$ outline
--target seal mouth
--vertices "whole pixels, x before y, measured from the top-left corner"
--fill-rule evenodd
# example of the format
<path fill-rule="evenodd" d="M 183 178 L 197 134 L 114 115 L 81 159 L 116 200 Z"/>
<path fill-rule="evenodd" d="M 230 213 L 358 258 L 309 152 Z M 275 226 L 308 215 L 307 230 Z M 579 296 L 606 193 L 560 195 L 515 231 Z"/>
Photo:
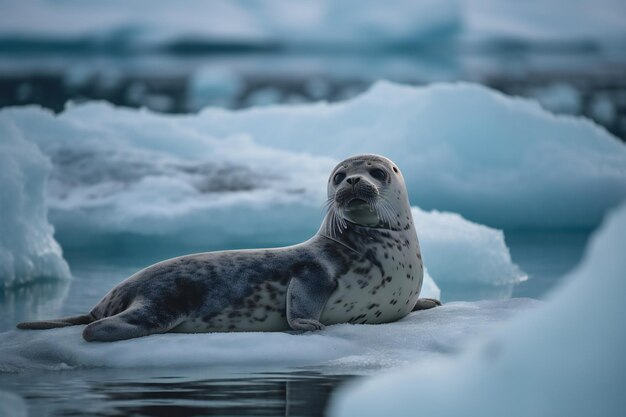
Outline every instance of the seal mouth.
<path fill-rule="evenodd" d="M 349 211 L 362 210 L 366 209 L 373 212 L 374 211 L 370 203 L 368 203 L 365 199 L 357 197 L 356 197 L 349 200 L 345 208 L 346 211 Z"/>

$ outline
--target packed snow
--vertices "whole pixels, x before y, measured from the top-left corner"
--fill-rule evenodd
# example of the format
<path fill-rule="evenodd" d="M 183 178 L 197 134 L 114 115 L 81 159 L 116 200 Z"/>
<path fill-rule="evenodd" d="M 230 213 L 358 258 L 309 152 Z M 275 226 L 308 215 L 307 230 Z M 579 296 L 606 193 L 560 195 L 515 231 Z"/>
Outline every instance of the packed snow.
<path fill-rule="evenodd" d="M 626 261 L 623 250 L 626 245 L 626 204 L 612 214 L 591 240 L 581 264 L 565 281 L 546 304 L 519 316 L 493 335 L 460 357 L 418 364 L 367 380 L 343 392 L 331 409 L 331 416 L 413 416 L 418 409 L 420 414 L 432 416 L 455 416 L 468 414 L 486 416 L 526 416 L 531 415 L 554 416 L 624 415 L 626 408 L 624 389 L 626 370 L 626 328 L 621 320 L 626 313 L 624 301 Z"/>
<path fill-rule="evenodd" d="M 61 249 L 53 236 L 53 228 L 47 221 L 45 198 L 45 183 L 51 168 L 50 162 L 38 149 L 36 145 L 27 141 L 19 130 L 4 116 L 0 115 L 0 214 L 0 287 L 6 288 L 47 279 L 68 279 L 70 275 L 68 266 L 63 258 Z"/>
<path fill-rule="evenodd" d="M 186 234 L 186 239 L 208 238 L 193 232 L 200 224 L 210 225 L 211 239 L 228 242 L 228 236 L 245 233 L 249 220 L 255 220 L 255 236 L 271 231 L 277 243 L 299 240 L 312 233 L 319 224 L 327 176 L 336 161 L 357 153 L 378 153 L 390 157 L 402 168 L 412 203 L 424 209 L 436 209 L 459 213 L 470 220 L 500 228 L 564 228 L 597 226 L 605 212 L 626 198 L 626 146 L 604 129 L 584 119 L 550 114 L 533 101 L 509 97 L 474 84 L 437 84 L 426 87 L 409 87 L 381 81 L 368 92 L 351 100 L 334 104 L 289 105 L 238 111 L 209 108 L 197 115 L 171 116 L 95 103 L 73 106 L 57 116 L 35 107 L 1 110 L 7 121 L 41 148 L 54 162 L 49 194 L 52 220 L 61 230 L 72 225 L 89 230 L 167 233 L 187 227 L 193 230 Z M 282 220 L 263 227 L 263 220 L 273 216 Z M 209 207 L 213 209 L 211 217 L 204 214 Z"/>
<path fill-rule="evenodd" d="M 24 331 L 14 330 L 0 334 L 0 372 L 18 372 L 36 369 L 61 370 L 88 367 L 112 367 L 116 368 L 145 367 L 251 366 L 260 367 L 268 366 L 297 367 L 314 365 L 327 368 L 329 372 L 365 372 L 383 367 L 404 365 L 418 358 L 435 358 L 456 352 L 479 335 L 517 313 L 534 307 L 541 302 L 529 299 L 512 299 L 504 301 L 456 302 L 429 310 L 412 313 L 400 321 L 382 325 L 357 325 L 345 324 L 329 326 L 324 331 L 295 334 L 289 333 L 257 333 L 164 334 L 111 343 L 87 343 L 81 337 L 83 326 L 37 331 Z"/>

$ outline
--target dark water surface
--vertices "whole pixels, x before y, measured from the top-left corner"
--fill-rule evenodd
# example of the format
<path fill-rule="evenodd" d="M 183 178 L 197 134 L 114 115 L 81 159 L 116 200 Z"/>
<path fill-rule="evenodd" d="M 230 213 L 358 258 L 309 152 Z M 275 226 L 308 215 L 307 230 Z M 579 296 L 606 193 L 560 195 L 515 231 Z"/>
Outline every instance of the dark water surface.
<path fill-rule="evenodd" d="M 247 373 L 237 370 L 195 369 L 162 369 L 104 370 L 97 369 L 15 375 L 0 375 L 0 387 L 21 396 L 28 403 L 29 416 L 151 416 L 155 417 L 228 416 L 323 416 L 331 393 L 338 385 L 352 378 L 341 375 L 326 376 L 313 372 L 301 371 L 274 373 Z"/>

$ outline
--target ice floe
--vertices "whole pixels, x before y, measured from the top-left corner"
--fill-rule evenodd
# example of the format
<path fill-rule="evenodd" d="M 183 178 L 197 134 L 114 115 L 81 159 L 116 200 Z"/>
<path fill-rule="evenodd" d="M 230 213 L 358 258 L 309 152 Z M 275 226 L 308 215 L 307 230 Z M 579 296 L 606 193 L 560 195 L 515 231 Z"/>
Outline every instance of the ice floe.
<path fill-rule="evenodd" d="M 209 108 L 197 115 L 171 116 L 95 103 L 70 107 L 58 116 L 36 108 L 9 109 L 2 112 L 18 132 L 38 144 L 54 163 L 49 194 L 52 220 L 62 234 L 66 226 L 92 222 L 87 231 L 101 227 L 106 231 L 171 233 L 186 226 L 210 223 L 218 238 L 230 234 L 233 216 L 252 209 L 255 219 L 276 215 L 292 230 L 292 242 L 311 233 L 320 221 L 326 176 L 336 161 L 358 153 L 380 153 L 393 159 L 402 168 L 412 202 L 423 208 L 457 212 L 469 220 L 501 228 L 597 227 L 605 212 L 626 198 L 626 146 L 601 127 L 581 118 L 556 116 L 540 108 L 535 102 L 506 96 L 484 87 L 470 84 L 441 84 L 418 88 L 383 82 L 354 99 L 335 104 L 290 105 L 235 111 Z M 289 241 L 287 231 L 276 231 L 277 241 Z M 212 216 L 206 216 L 206 208 L 212 209 Z"/>
<path fill-rule="evenodd" d="M 508 228 L 517 227 L 589 227 L 598 225 L 607 209 L 615 206 L 626 197 L 626 145 L 600 127 L 582 118 L 552 115 L 533 101 L 509 97 L 484 87 L 471 84 L 438 84 L 417 88 L 379 81 L 369 92 L 342 103 L 290 107 L 284 106 L 236 112 L 206 109 L 197 117 L 187 120 L 194 129 L 217 136 L 248 133 L 259 144 L 277 148 L 333 157 L 339 159 L 351 154 L 369 152 L 384 154 L 394 160 L 403 170 L 412 202 L 426 209 L 435 208 L 459 213 L 468 219 L 493 226 Z"/>
<path fill-rule="evenodd" d="M 36 145 L 26 140 L 21 132 L 0 114 L 0 286 L 5 288 L 47 279 L 68 279 L 70 275 L 68 266 L 63 258 L 61 249 L 53 236 L 53 229 L 47 220 L 45 198 L 45 183 L 51 168 L 50 162 L 39 150 Z"/>
<path fill-rule="evenodd" d="M 622 415 L 626 410 L 626 401 L 623 388 L 626 371 L 626 328 L 620 319 L 626 312 L 623 298 L 626 293 L 626 259 L 623 253 L 626 242 L 626 204 L 613 213 L 591 240 L 580 266 L 568 276 L 546 304 L 519 316 L 497 332 L 460 357 L 419 364 L 367 380 L 345 391 L 333 405 L 331 416 L 413 416 L 418 409 L 420 414 L 435 416 L 478 415 L 485 416 L 521 416 L 534 415 L 555 416 Z"/>
<path fill-rule="evenodd" d="M 276 333 L 165 334 L 112 343 L 88 343 L 81 338 L 82 326 L 41 331 L 12 331 L 0 333 L 0 372 L 18 372 L 35 369 L 59 370 L 86 367 L 113 367 L 117 368 L 140 367 L 254 366 L 258 367 L 271 366 L 297 367 L 312 365 L 326 367 L 330 370 L 360 373 L 383 367 L 403 365 L 419 358 L 424 359 L 443 356 L 458 351 L 477 336 L 519 312 L 536 306 L 539 302 L 531 299 L 512 299 L 503 301 L 457 302 L 447 304 L 440 308 L 413 313 L 398 322 L 382 325 L 361 325 L 341 324 L 327 327 L 324 331 L 300 334 Z"/>
<path fill-rule="evenodd" d="M 434 211 L 428 212 L 413 206 L 412 213 L 418 233 L 424 261 L 429 271 L 436 279 L 439 284 L 476 284 L 505 285 L 517 283 L 526 279 L 524 272 L 513 262 L 502 231 L 468 221 L 456 213 L 450 213 Z"/>

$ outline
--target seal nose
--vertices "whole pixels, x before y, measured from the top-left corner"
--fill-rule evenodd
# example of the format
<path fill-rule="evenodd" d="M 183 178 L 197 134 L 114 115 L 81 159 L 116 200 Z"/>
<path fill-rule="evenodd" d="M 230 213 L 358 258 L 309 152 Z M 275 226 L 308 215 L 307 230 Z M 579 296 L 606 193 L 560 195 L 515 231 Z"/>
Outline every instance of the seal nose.
<path fill-rule="evenodd" d="M 353 186 L 355 186 L 361 179 L 361 177 L 359 176 L 353 176 L 355 177 L 350 177 L 346 179 L 347 182 Z"/>

